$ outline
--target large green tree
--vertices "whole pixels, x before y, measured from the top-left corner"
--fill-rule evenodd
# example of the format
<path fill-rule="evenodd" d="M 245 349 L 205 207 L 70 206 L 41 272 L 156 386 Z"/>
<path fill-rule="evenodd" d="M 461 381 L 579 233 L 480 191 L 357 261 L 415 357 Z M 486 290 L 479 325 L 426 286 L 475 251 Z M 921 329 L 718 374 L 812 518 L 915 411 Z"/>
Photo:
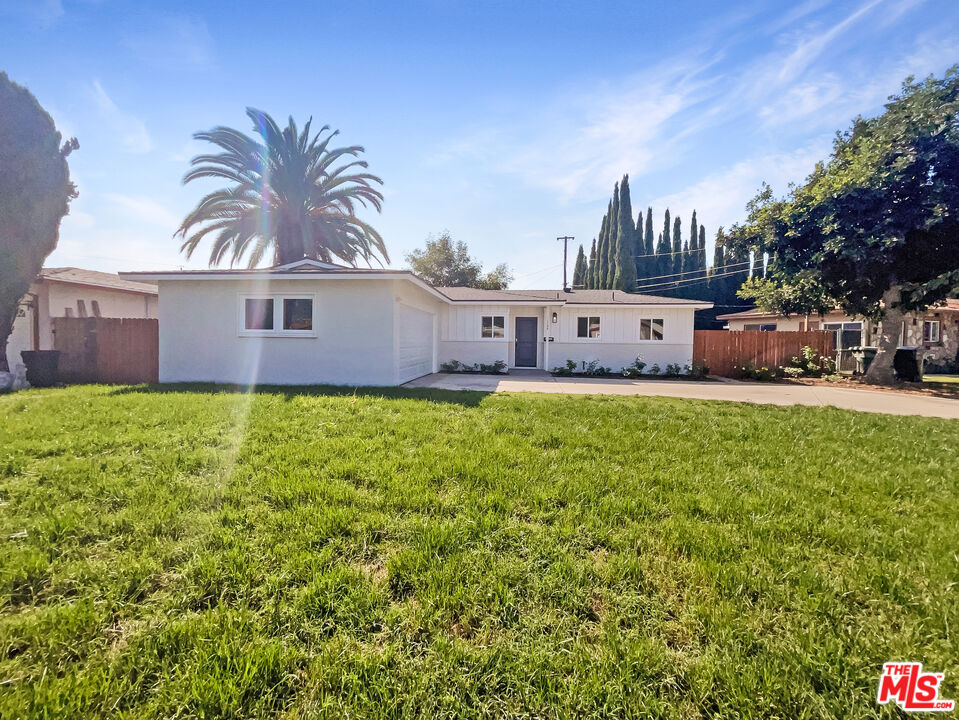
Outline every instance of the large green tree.
<path fill-rule="evenodd" d="M 207 235 L 215 236 L 208 262 L 212 267 L 228 259 L 232 267 L 246 256 L 248 267 L 256 267 L 265 257 L 275 264 L 286 264 L 306 257 L 329 262 L 337 259 L 354 266 L 357 262 L 390 261 L 380 234 L 356 215 L 359 208 L 370 206 L 379 212 L 383 197 L 375 185 L 382 185 L 382 179 L 364 171 L 368 163 L 354 159 L 364 151 L 361 146 L 330 148 L 330 144 L 339 131 L 330 132 L 327 125 L 311 136 L 311 118 L 300 131 L 291 117 L 283 129 L 267 114 L 249 107 L 246 112 L 252 123 L 256 139 L 227 126 L 193 134 L 195 139 L 213 143 L 221 152 L 194 156 L 191 170 L 184 176 L 184 183 L 206 178 L 229 180 L 230 186 L 207 194 L 185 218 L 176 234 L 184 238 L 181 249 L 189 258 Z"/>
<path fill-rule="evenodd" d="M 652 208 L 648 207 L 646 215 L 645 228 L 642 254 L 643 252 L 645 263 L 645 269 L 644 278 L 649 278 L 657 275 L 658 264 L 655 256 L 656 250 L 652 212 Z"/>
<path fill-rule="evenodd" d="M 643 213 L 640 209 L 638 213 L 635 225 L 635 238 L 634 242 L 635 248 L 635 269 L 637 280 L 646 276 L 646 259 L 644 256 L 643 221 Z"/>
<path fill-rule="evenodd" d="M 424 249 L 417 249 L 407 255 L 406 260 L 413 272 L 434 286 L 460 286 L 490 289 L 506 289 L 513 278 L 509 267 L 505 264 L 497 265 L 492 271 L 484 273 L 482 264 L 470 256 L 467 246 L 463 241 L 454 241 L 448 231 L 444 231 L 437 236 L 427 236 Z"/>
<path fill-rule="evenodd" d="M 585 281 L 586 287 L 591 289 L 595 287 L 595 277 L 597 257 L 597 243 L 596 238 L 593 238 L 588 263 Z"/>
<path fill-rule="evenodd" d="M 611 200 L 608 206 L 607 211 L 603 218 L 597 248 L 597 254 L 596 271 L 594 279 L 594 288 L 601 289 L 605 288 L 605 280 L 608 270 L 608 230 L 610 222 L 611 204 Z"/>
<path fill-rule="evenodd" d="M 613 194 L 610 207 L 609 219 L 607 227 L 606 260 L 606 271 L 603 282 L 603 289 L 612 289 L 615 278 L 617 249 L 619 226 L 619 206 L 620 202 L 619 191 L 619 184 L 617 181 L 614 186 Z"/>
<path fill-rule="evenodd" d="M 625 175 L 620 185 L 620 190 L 616 255 L 616 267 L 612 287 L 627 292 L 636 292 L 636 229 L 633 223 L 628 175 Z"/>
<path fill-rule="evenodd" d="M 678 214 L 673 220 L 672 243 L 672 273 L 675 275 L 673 279 L 678 281 L 681 277 L 681 273 L 683 268 L 683 256 L 682 229 L 681 217 Z"/>
<path fill-rule="evenodd" d="M 689 251 L 689 255 L 684 257 L 685 261 L 684 265 L 684 269 L 688 269 L 689 273 L 685 274 L 684 277 L 693 278 L 697 277 L 701 269 L 699 265 L 699 248 L 698 243 L 699 239 L 697 214 L 694 208 L 692 215 L 690 226 Z"/>
<path fill-rule="evenodd" d="M 697 266 L 700 276 L 704 277 L 707 269 L 706 248 L 706 233 L 705 226 L 699 225 L 699 231 L 698 254 Z"/>
<path fill-rule="evenodd" d="M 892 359 L 898 344 L 903 311 L 924 309 L 945 299 L 959 285 L 959 68 L 953 67 L 941 78 L 929 77 L 919 83 L 909 77 L 881 115 L 870 119 L 856 118 L 850 129 L 837 136 L 830 158 L 819 164 L 806 181 L 778 200 L 765 188 L 749 206 L 748 222 L 733 237 L 740 248 L 758 246 L 771 255 L 766 278 L 749 281 L 741 291 L 741 296 L 754 299 L 761 308 L 788 313 L 823 313 L 838 305 L 845 313 L 883 320 L 877 355 L 866 376 L 876 382 L 890 382 Z"/>
<path fill-rule="evenodd" d="M 665 211 L 663 230 L 657 243 L 656 254 L 657 252 L 657 266 L 655 276 L 656 280 L 661 282 L 670 280 L 670 276 L 672 272 L 672 253 L 670 218 L 670 213 L 668 207 Z"/>
<path fill-rule="evenodd" d="M 586 285 L 586 277 L 588 266 L 583 245 L 580 243 L 574 266 L 573 279 L 572 284 L 574 288 L 584 288 Z"/>
<path fill-rule="evenodd" d="M 0 72 L 0 371 L 9 371 L 6 348 L 20 302 L 41 270 L 45 259 L 57 246 L 61 219 L 68 213 L 70 201 L 77 196 L 76 186 L 70 180 L 67 156 L 80 146 L 74 137 L 64 143 L 51 117 L 27 89 L 11 81 L 4 72 Z"/>

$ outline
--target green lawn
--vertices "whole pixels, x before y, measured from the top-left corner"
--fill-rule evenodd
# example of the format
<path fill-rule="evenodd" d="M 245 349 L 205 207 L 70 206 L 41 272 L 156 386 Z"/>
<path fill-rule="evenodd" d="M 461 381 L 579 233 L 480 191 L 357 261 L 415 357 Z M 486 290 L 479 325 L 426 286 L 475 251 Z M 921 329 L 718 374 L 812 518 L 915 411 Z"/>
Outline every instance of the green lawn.
<path fill-rule="evenodd" d="M 942 697 L 959 698 L 959 422 L 838 411 L 659 399 L 398 391 L 265 391 L 251 395 L 186 387 L 174 392 L 108 387 L 77 387 L 0 396 L 0 717 L 518 717 L 873 717 L 879 666 L 890 659 L 917 660 L 946 675 Z"/>

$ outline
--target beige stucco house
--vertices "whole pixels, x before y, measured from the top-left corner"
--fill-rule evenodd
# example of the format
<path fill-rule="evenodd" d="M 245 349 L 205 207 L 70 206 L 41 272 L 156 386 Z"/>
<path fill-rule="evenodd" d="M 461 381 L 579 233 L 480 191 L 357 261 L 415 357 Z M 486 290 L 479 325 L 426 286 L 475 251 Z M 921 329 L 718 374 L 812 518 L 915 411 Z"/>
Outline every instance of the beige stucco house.
<path fill-rule="evenodd" d="M 829 330 L 836 332 L 836 348 L 840 350 L 852 347 L 877 345 L 882 325 L 863 319 L 850 317 L 838 311 L 821 316 L 792 315 L 787 317 L 773 313 L 766 313 L 753 309 L 744 312 L 720 315 L 715 319 L 726 322 L 728 330 L 764 330 L 768 331 Z M 944 366 L 956 360 L 959 352 L 959 299 L 949 299 L 945 303 L 922 312 L 907 314 L 899 329 L 899 346 L 914 346 L 920 348 L 920 353 L 927 366 Z"/>
<path fill-rule="evenodd" d="M 433 287 L 409 271 L 358 269 L 310 260 L 301 261 L 268 269 L 120 273 L 124 279 L 157 284 L 159 292 L 159 378 L 161 382 L 193 381 L 282 384 L 397 385 L 438 370 L 440 363 L 455 360 L 468 364 L 501 361 L 509 368 L 551 368 L 571 360 L 578 363 L 594 361 L 618 370 L 641 355 L 649 365 L 691 364 L 695 310 L 710 308 L 712 303 L 604 290 L 491 290 Z"/>
<path fill-rule="evenodd" d="M 13 328 L 7 344 L 7 359 L 11 369 L 22 363 L 20 353 L 25 350 L 54 350 L 52 317 L 86 317 L 157 318 L 157 290 L 155 285 L 122 279 L 119 275 L 70 267 L 43 269 L 19 304 Z"/>

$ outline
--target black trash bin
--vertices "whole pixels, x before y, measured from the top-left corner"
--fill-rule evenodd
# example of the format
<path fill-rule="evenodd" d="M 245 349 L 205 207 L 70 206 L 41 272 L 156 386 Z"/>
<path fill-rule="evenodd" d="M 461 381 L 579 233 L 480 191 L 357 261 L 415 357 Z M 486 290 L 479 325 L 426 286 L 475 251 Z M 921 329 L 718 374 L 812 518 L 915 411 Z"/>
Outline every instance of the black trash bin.
<path fill-rule="evenodd" d="M 922 378 L 921 368 L 918 357 L 918 348 L 914 346 L 904 346 L 897 349 L 894 357 L 893 366 L 897 379 L 908 382 L 920 382 Z"/>
<path fill-rule="evenodd" d="M 22 351 L 21 356 L 26 367 L 26 378 L 32 387 L 51 387 L 57 385 L 59 380 L 58 366 L 60 351 L 52 350 L 41 350 L 37 351 Z"/>

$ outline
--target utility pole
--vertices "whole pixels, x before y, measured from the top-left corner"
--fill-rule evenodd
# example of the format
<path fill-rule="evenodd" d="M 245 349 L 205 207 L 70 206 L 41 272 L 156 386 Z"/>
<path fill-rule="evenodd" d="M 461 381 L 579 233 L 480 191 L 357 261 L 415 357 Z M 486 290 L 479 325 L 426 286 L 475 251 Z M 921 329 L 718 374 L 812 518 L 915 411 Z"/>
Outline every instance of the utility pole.
<path fill-rule="evenodd" d="M 576 239 L 572 236 L 563 236 L 557 238 L 557 241 L 564 241 L 564 251 L 563 274 L 563 288 L 564 292 L 567 291 L 567 265 L 568 241 Z"/>

